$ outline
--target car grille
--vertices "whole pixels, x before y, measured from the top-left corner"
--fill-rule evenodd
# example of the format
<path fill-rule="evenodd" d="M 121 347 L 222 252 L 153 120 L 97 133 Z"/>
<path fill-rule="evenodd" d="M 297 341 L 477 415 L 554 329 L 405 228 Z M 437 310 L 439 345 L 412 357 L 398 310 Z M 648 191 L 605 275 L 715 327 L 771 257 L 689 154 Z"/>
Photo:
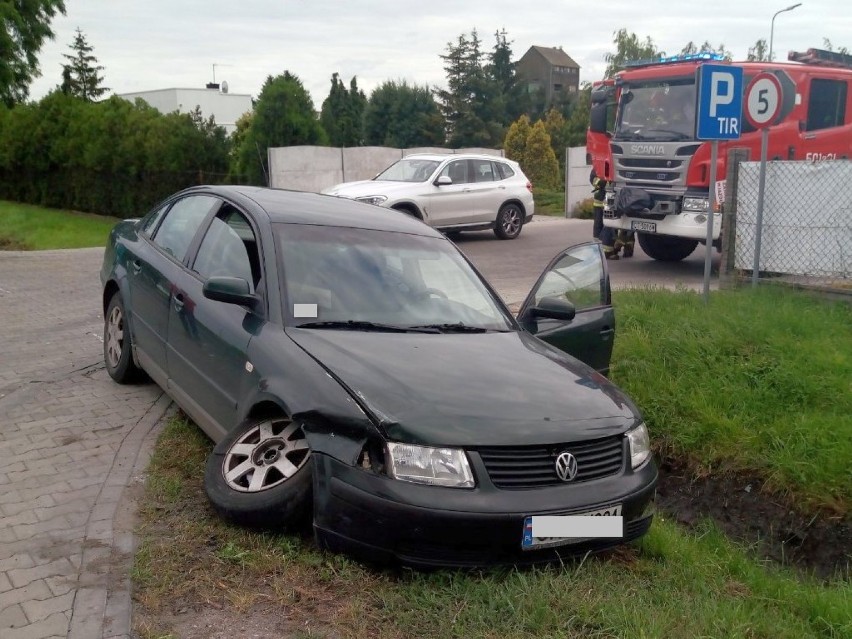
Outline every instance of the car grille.
<path fill-rule="evenodd" d="M 578 473 L 572 483 L 588 481 L 614 475 L 622 469 L 624 456 L 624 436 L 616 436 L 602 439 L 558 445 L 513 447 L 490 447 L 477 449 L 492 482 L 497 488 L 528 488 L 564 484 L 556 475 L 555 466 L 556 457 L 563 452 L 570 452 L 577 459 Z"/>

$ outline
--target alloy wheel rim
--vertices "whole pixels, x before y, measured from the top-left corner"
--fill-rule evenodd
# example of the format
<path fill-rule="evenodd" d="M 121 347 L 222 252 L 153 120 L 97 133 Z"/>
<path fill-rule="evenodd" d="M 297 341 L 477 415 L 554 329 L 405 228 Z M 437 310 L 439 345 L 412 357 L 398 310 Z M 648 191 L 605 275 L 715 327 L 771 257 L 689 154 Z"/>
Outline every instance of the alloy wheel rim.
<path fill-rule="evenodd" d="M 227 451 L 222 468 L 224 478 L 228 486 L 236 491 L 254 493 L 270 489 L 285 482 L 307 463 L 310 456 L 310 451 L 301 425 L 290 421 L 277 419 L 278 420 L 266 420 L 255 425 L 240 436 Z"/>
<path fill-rule="evenodd" d="M 123 313 L 119 307 L 115 306 L 110 313 L 107 324 L 106 347 L 108 362 L 111 368 L 116 368 L 120 361 L 124 344 L 123 333 L 124 335 L 124 328 Z"/>
<path fill-rule="evenodd" d="M 520 216 L 518 211 L 515 207 L 508 209 L 504 215 L 503 224 L 503 229 L 506 234 L 513 235 L 518 232 L 520 225 Z"/>

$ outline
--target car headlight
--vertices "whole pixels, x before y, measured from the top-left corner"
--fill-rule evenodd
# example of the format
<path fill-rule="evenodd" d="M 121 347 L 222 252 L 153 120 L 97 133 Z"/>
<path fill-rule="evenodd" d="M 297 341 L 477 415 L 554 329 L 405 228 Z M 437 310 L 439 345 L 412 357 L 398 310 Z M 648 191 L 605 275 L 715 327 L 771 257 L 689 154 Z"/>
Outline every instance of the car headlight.
<path fill-rule="evenodd" d="M 370 196 L 358 197 L 357 201 L 374 205 L 380 205 L 387 200 L 387 196 L 379 195 Z"/>
<path fill-rule="evenodd" d="M 684 211 L 705 212 L 709 210 L 709 202 L 707 198 L 699 197 L 684 197 L 683 203 L 682 207 Z"/>
<path fill-rule="evenodd" d="M 634 470 L 646 462 L 651 453 L 649 435 L 646 425 L 643 423 L 637 427 L 627 432 L 627 437 L 630 445 L 631 465 Z"/>
<path fill-rule="evenodd" d="M 476 485 L 465 453 L 462 449 L 428 447 L 390 442 L 387 444 L 389 461 L 388 468 L 390 476 L 398 480 L 449 487 L 471 488 Z"/>

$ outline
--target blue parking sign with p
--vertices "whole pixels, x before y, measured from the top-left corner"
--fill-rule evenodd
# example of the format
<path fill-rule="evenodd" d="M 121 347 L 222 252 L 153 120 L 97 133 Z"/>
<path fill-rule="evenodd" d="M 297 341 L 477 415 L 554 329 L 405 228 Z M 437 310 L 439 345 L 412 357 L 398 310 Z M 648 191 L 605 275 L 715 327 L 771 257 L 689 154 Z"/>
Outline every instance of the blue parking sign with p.
<path fill-rule="evenodd" d="M 698 72 L 698 115 L 697 138 L 703 140 L 719 140 L 738 139 L 742 131 L 743 76 L 743 69 L 726 65 L 705 65 L 700 66 Z"/>

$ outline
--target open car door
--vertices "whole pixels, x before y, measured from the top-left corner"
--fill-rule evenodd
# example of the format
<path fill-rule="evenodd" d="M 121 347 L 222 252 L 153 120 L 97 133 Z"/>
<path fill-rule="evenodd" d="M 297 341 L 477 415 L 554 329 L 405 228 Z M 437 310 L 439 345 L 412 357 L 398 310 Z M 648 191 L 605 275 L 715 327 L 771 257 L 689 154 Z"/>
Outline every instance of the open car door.
<path fill-rule="evenodd" d="M 544 341 L 584 362 L 604 374 L 608 374 L 615 333 L 615 320 L 608 272 L 600 242 L 590 242 L 570 247 L 559 254 L 551 261 L 534 286 L 520 309 L 518 320 L 522 327 Z"/>

